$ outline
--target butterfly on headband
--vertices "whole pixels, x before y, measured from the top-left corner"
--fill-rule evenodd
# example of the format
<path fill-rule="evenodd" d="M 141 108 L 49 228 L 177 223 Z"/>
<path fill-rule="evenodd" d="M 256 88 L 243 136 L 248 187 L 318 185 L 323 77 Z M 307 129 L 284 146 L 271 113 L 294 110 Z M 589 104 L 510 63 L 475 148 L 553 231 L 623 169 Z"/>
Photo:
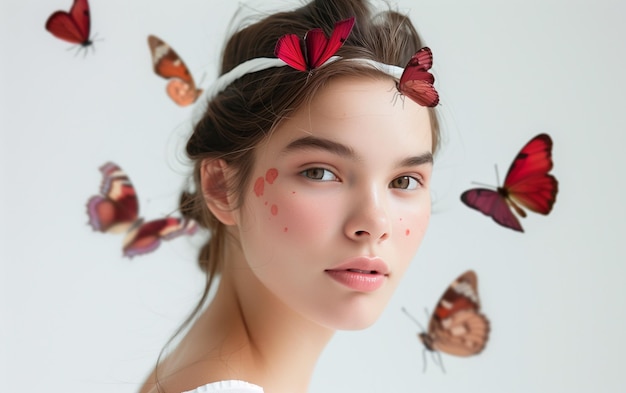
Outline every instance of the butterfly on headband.
<path fill-rule="evenodd" d="M 428 47 L 424 47 L 414 54 L 409 61 L 404 70 L 396 87 L 401 94 L 407 96 L 420 105 L 428 107 L 433 107 L 437 105 L 439 101 L 439 96 L 434 87 L 434 76 L 428 70 L 432 67 L 433 61 L 432 51 Z"/>
<path fill-rule="evenodd" d="M 153 35 L 148 35 L 148 42 L 152 57 L 154 72 L 158 75 L 169 80 L 166 87 L 167 94 L 174 102 L 180 106 L 187 106 L 193 104 L 202 92 L 202 90 L 197 88 L 195 83 L 186 65 L 174 50 L 170 46 L 160 39 Z"/>
<path fill-rule="evenodd" d="M 64 11 L 56 11 L 49 17 L 45 25 L 46 30 L 58 38 L 81 46 L 81 48 L 86 48 L 92 45 L 93 41 L 90 37 L 90 12 L 89 5 L 87 0 L 74 0 L 74 1 L 69 13 Z"/>
<path fill-rule="evenodd" d="M 466 191 L 461 195 L 461 199 L 464 204 L 485 214 L 501 225 L 519 232 L 524 232 L 518 219 L 513 213 L 512 208 L 520 217 L 526 217 L 526 213 L 519 205 L 538 213 L 546 215 L 550 213 L 555 202 L 558 189 L 558 182 L 554 176 L 547 173 L 554 167 L 551 156 L 552 140 L 548 134 L 540 134 L 529 141 L 516 156 L 508 171 L 503 185 L 494 190 L 483 188 L 476 188 Z"/>
<path fill-rule="evenodd" d="M 305 72 L 309 72 L 325 63 L 331 57 L 335 54 L 347 39 L 355 22 L 355 18 L 353 17 L 335 23 L 331 36 L 327 38 L 324 32 L 321 28 L 316 28 L 307 32 L 304 38 L 304 44 L 297 34 L 288 34 L 281 37 L 278 41 L 275 47 L 275 56 L 279 58 L 293 68 Z"/>
<path fill-rule="evenodd" d="M 460 276 L 451 284 L 440 298 L 430 319 L 427 332 L 424 330 L 420 323 L 403 308 L 402 310 L 423 330 L 417 336 L 424 345 L 424 372 L 426 368 L 425 350 L 439 354 L 439 362 L 435 361 L 443 368 L 439 352 L 443 352 L 455 356 L 465 357 L 479 354 L 484 348 L 488 339 L 490 328 L 489 320 L 480 311 L 477 283 L 477 276 L 474 271 L 468 270 Z"/>
<path fill-rule="evenodd" d="M 147 222 L 138 217 L 139 206 L 134 187 L 127 176 L 118 165 L 109 162 L 100 167 L 103 177 L 100 189 L 100 195 L 92 196 L 87 203 L 87 213 L 89 217 L 89 223 L 94 230 L 106 233 L 121 233 L 126 232 L 126 237 L 123 244 L 123 255 L 130 258 L 154 251 L 160 244 L 162 240 L 168 240 L 183 235 L 190 235 L 196 233 L 197 225 L 195 221 L 182 218 L 167 217 Z"/>

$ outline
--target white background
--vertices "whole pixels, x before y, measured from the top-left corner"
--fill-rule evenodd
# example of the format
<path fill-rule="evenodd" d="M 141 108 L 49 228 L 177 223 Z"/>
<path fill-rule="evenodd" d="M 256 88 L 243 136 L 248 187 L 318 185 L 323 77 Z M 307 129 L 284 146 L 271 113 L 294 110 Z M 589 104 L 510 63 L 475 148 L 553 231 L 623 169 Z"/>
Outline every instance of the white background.
<path fill-rule="evenodd" d="M 409 13 L 433 53 L 445 136 L 443 153 L 437 158 L 434 213 L 430 230 L 402 285 L 378 323 L 367 331 L 339 333 L 323 353 L 310 392 L 623 392 L 626 319 L 624 221 L 624 147 L 626 143 L 626 60 L 624 56 L 626 2 L 616 0 L 586 1 L 447 1 L 403 0 L 397 8 Z M 112 159 L 131 176 L 139 196 L 142 216 L 151 219 L 173 212 L 188 169 L 181 154 L 192 108 L 179 108 L 164 95 L 165 81 L 153 74 L 146 36 L 154 33 L 176 48 L 198 81 L 208 84 L 215 78 L 220 50 L 237 3 L 216 0 L 92 1 L 92 33 L 99 33 L 94 53 L 76 55 L 43 28 L 47 17 L 57 9 L 69 10 L 71 0 L 3 0 L 0 6 L 0 66 L 1 259 L 0 388 L 2 392 L 135 392 L 166 340 L 198 299 L 204 280 L 194 261 L 200 237 L 167 242 L 156 253 L 131 260 L 121 258 L 121 236 L 96 234 L 86 225 L 85 201 L 97 192 L 101 177 L 97 167 Z M 513 233 L 460 203 L 459 196 L 474 180 L 495 185 L 494 163 L 503 175 L 520 147 L 541 131 L 553 136 L 554 175 L 559 179 L 559 192 L 553 212 L 547 217 L 531 213 L 522 223 L 527 233 Z M 399 311 L 404 305 L 425 324 L 424 306 L 431 309 L 447 285 L 468 267 L 478 271 L 483 309 L 492 321 L 492 336 L 485 351 L 475 358 L 444 357 L 446 375 L 429 360 L 428 372 L 422 373 L 422 347 L 415 335 L 419 329 Z"/>

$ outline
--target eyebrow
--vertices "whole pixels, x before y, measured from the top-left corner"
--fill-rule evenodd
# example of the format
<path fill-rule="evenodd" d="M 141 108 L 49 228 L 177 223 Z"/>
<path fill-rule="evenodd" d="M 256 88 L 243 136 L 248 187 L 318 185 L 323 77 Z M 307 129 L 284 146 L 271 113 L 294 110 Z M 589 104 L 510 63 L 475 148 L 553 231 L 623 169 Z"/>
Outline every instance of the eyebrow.
<path fill-rule="evenodd" d="M 355 151 L 350 147 L 345 145 L 328 139 L 311 136 L 307 136 L 294 140 L 281 150 L 281 154 L 284 154 L 296 151 L 314 149 L 323 150 L 342 157 L 346 157 L 355 161 L 360 161 L 361 159 Z M 425 164 L 433 164 L 433 156 L 431 152 L 426 152 L 419 155 L 408 157 L 399 161 L 397 165 L 399 167 L 407 167 L 424 165 Z"/>

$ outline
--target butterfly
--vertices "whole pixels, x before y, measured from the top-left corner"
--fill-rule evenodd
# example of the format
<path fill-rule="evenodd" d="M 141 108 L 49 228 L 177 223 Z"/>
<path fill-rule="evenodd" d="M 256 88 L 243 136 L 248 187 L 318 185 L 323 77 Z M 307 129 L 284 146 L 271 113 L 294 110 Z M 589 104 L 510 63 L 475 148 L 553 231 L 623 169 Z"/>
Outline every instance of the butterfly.
<path fill-rule="evenodd" d="M 148 35 L 148 43 L 151 53 L 155 73 L 160 76 L 169 80 L 166 87 L 167 94 L 174 102 L 180 106 L 187 106 L 193 104 L 202 92 L 202 90 L 197 88 L 195 83 L 186 65 L 174 50 L 170 46 L 160 39 L 153 35 Z"/>
<path fill-rule="evenodd" d="M 550 213 L 555 202 L 558 189 L 558 182 L 554 176 L 547 173 L 554 167 L 551 156 L 552 140 L 548 134 L 540 134 L 529 141 L 516 156 L 508 171 L 503 185 L 495 190 L 477 188 L 466 191 L 461 195 L 461 201 L 468 206 L 492 217 L 494 221 L 503 226 L 523 233 L 523 229 L 517 217 L 513 214 L 512 209 L 521 217 L 526 217 L 526 213 L 519 205 L 535 212 L 546 215 Z"/>
<path fill-rule="evenodd" d="M 428 47 L 424 47 L 413 55 L 406 66 L 396 87 L 400 93 L 410 98 L 421 106 L 432 107 L 436 106 L 439 101 L 439 96 L 433 85 L 434 83 L 434 76 L 428 70 L 432 67 L 433 61 L 433 56 L 431 51 Z"/>
<path fill-rule="evenodd" d="M 90 37 L 90 12 L 89 5 L 87 0 L 74 0 L 74 1 L 69 13 L 64 11 L 56 11 L 49 17 L 46 23 L 45 28 L 56 37 L 74 44 L 78 44 L 85 48 L 93 44 L 93 42 Z"/>
<path fill-rule="evenodd" d="M 130 258 L 153 251 L 160 245 L 162 239 L 169 240 L 181 235 L 193 235 L 197 229 L 197 225 L 195 221 L 182 218 L 167 217 L 144 223 L 138 216 L 139 207 L 134 187 L 127 176 L 118 165 L 108 162 L 99 168 L 103 175 L 100 191 L 100 195 L 92 196 L 87 203 L 87 213 L 89 217 L 89 223 L 94 230 L 106 233 L 121 233 L 126 232 L 126 237 L 123 244 L 123 255 Z"/>
<path fill-rule="evenodd" d="M 429 322 L 427 332 L 422 328 L 420 323 L 403 308 L 402 310 L 423 329 L 417 336 L 424 345 L 424 372 L 426 368 L 425 350 L 435 353 L 443 352 L 452 355 L 465 357 L 479 354 L 485 347 L 490 331 L 490 322 L 480 311 L 477 283 L 477 276 L 474 271 L 468 270 L 457 278 L 447 289 L 439 300 Z M 439 365 L 444 369 L 440 359 Z"/>
<path fill-rule="evenodd" d="M 304 47 L 300 38 L 295 34 L 288 34 L 281 37 L 278 41 L 275 47 L 275 56 L 279 58 L 293 68 L 305 72 L 309 72 L 325 63 L 328 59 L 336 53 L 348 37 L 355 22 L 355 18 L 353 17 L 336 23 L 329 39 L 321 28 L 316 28 L 307 32 L 304 38 Z"/>

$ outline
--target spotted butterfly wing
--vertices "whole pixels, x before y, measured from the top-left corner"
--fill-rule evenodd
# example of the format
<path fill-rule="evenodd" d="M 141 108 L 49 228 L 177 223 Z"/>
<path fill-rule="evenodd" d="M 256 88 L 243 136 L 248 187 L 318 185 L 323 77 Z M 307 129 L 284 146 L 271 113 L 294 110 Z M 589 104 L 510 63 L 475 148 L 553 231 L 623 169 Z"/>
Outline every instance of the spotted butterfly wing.
<path fill-rule="evenodd" d="M 412 56 L 404 70 L 397 85 L 397 87 L 400 93 L 410 98 L 421 106 L 432 107 L 436 106 L 439 101 L 438 93 L 434 87 L 434 76 L 428 70 L 432 67 L 433 61 L 432 51 L 428 47 L 424 47 Z"/>
<path fill-rule="evenodd" d="M 86 47 L 93 44 L 90 38 L 90 12 L 89 5 L 87 0 L 74 0 L 74 1 L 69 13 L 64 11 L 56 11 L 49 17 L 46 23 L 45 28 L 56 37 L 63 40 Z"/>
<path fill-rule="evenodd" d="M 528 142 L 521 150 L 515 158 L 508 171 L 503 185 L 495 190 L 483 188 L 475 188 L 464 192 L 461 196 L 462 202 L 490 217 L 500 225 L 521 232 L 523 229 L 513 210 L 521 217 L 526 217 L 526 213 L 521 206 L 537 213 L 545 215 L 550 213 L 556 200 L 556 196 L 558 192 L 558 181 L 554 176 L 548 173 L 553 167 L 551 154 L 553 142 L 548 134 L 539 134 Z"/>
<path fill-rule="evenodd" d="M 166 43 L 154 35 L 148 35 L 148 42 L 152 57 L 154 72 L 158 75 L 169 80 L 166 87 L 166 91 L 168 95 L 174 102 L 180 106 L 187 106 L 193 104 L 202 92 L 202 90 L 197 88 L 192 76 L 185 64 L 175 51 Z"/>
<path fill-rule="evenodd" d="M 139 207 L 135 190 L 129 178 L 118 165 L 108 162 L 100 167 L 103 177 L 100 188 L 100 194 L 91 197 L 87 203 L 87 212 L 89 219 L 89 223 L 94 230 L 105 233 L 127 233 L 123 247 L 123 254 L 129 258 L 150 252 L 158 248 L 162 240 L 168 240 L 184 234 L 190 235 L 196 232 L 197 225 L 194 221 L 181 218 L 166 217 L 144 223 L 138 216 Z"/>
<path fill-rule="evenodd" d="M 469 356 L 479 354 L 485 347 L 490 331 L 490 324 L 487 318 L 480 311 L 480 304 L 477 286 L 477 277 L 474 271 L 470 270 L 462 274 L 449 286 L 440 299 L 430 319 L 427 332 L 422 332 L 418 336 L 428 350 L 433 351 L 438 351 L 457 356 Z"/>
<path fill-rule="evenodd" d="M 304 39 L 304 47 L 300 38 L 295 34 L 288 34 L 281 37 L 278 41 L 275 48 L 275 55 L 293 68 L 301 71 L 308 72 L 322 65 L 339 50 L 349 35 L 356 19 L 353 17 L 336 23 L 329 39 L 328 39 L 322 29 L 318 28 L 308 31 Z"/>

